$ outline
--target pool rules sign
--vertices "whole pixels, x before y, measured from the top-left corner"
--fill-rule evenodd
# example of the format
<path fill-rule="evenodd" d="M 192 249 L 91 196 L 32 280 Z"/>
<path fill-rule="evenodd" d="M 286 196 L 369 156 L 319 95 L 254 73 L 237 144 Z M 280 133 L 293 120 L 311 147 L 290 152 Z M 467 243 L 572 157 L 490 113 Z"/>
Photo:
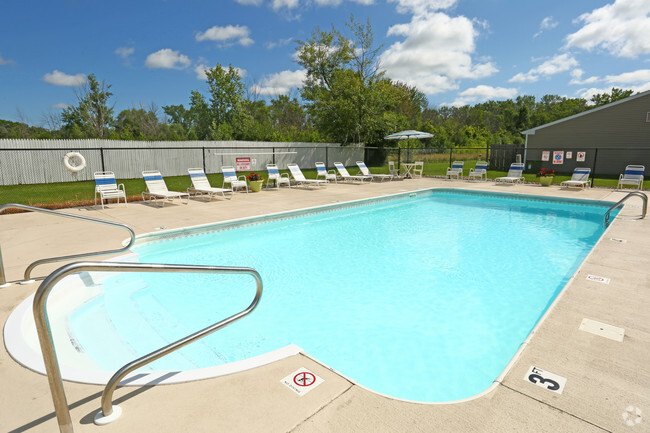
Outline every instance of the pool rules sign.
<path fill-rule="evenodd" d="M 281 380 L 281 383 L 301 397 L 325 381 L 314 373 L 305 368 L 300 368 L 300 369 L 290 374 Z"/>

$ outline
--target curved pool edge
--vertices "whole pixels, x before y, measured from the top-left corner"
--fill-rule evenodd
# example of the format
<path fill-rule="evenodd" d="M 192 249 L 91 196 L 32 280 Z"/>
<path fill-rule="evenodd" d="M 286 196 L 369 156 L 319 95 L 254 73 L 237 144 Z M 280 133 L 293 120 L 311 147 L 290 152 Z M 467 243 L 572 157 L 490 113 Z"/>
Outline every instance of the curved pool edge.
<path fill-rule="evenodd" d="M 473 396 L 464 399 L 442 402 L 426 402 L 403 399 L 380 393 L 364 386 L 306 353 L 299 346 L 290 345 L 259 356 L 214 367 L 182 371 L 160 370 L 155 372 L 141 373 L 136 372 L 128 376 L 121 384 L 133 386 L 180 383 L 217 377 L 240 372 L 261 366 L 301 353 L 354 384 L 375 394 L 394 400 L 422 404 L 456 404 L 477 399 L 493 391 L 499 385 L 518 359 L 536 332 L 553 310 L 595 249 L 599 245 L 610 229 L 611 225 L 603 233 L 532 330 L 502 372 L 487 389 Z M 201 230 L 218 225 L 240 225 L 251 221 L 287 217 L 309 211 L 327 211 L 328 208 L 361 204 L 365 202 L 402 197 L 420 193 L 426 193 L 437 190 L 460 191 L 452 188 L 427 188 L 421 190 L 392 194 L 375 198 L 355 200 L 264 215 L 230 220 L 218 223 L 205 224 L 188 227 L 188 229 Z M 20 364 L 37 373 L 44 374 L 44 369 L 39 351 L 36 357 L 39 362 L 24 363 L 16 359 L 9 347 L 13 338 L 12 333 L 21 330 L 23 325 L 19 322 L 9 324 L 16 311 L 25 304 L 23 314 L 31 314 L 31 295 L 17 306 L 5 324 L 4 330 L 5 342 L 9 355 Z M 63 365 L 60 369 L 66 381 L 104 385 L 113 372 L 98 375 L 98 380 L 81 379 L 75 374 L 86 370 Z M 610 203 L 609 201 L 581 199 L 565 199 L 514 193 L 499 193 L 488 194 L 514 196 L 523 196 L 543 199 L 569 201 L 573 202 Z M 170 235 L 174 236 L 187 228 L 156 232 L 140 235 L 147 237 L 151 236 Z M 115 261 L 133 253 L 108 260 Z"/>

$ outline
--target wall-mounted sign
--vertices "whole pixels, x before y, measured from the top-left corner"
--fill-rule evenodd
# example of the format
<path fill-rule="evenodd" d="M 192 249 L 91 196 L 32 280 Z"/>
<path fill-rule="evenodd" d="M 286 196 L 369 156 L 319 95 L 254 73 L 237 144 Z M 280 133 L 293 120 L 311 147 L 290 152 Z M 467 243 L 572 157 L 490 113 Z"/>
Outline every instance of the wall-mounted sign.
<path fill-rule="evenodd" d="M 553 151 L 553 164 L 555 165 L 559 164 L 563 164 L 564 160 L 564 151 Z"/>
<path fill-rule="evenodd" d="M 567 160 L 568 159 L 572 159 L 572 151 L 567 151 L 565 156 Z"/>
<path fill-rule="evenodd" d="M 240 157 L 236 158 L 236 170 L 239 171 L 247 171 L 251 170 L 251 158 L 249 157 Z"/>
<path fill-rule="evenodd" d="M 550 151 L 542 151 L 541 161 L 549 161 L 550 157 Z"/>
<path fill-rule="evenodd" d="M 576 159 L 577 162 L 584 162 L 586 157 L 586 152 L 577 152 Z"/>

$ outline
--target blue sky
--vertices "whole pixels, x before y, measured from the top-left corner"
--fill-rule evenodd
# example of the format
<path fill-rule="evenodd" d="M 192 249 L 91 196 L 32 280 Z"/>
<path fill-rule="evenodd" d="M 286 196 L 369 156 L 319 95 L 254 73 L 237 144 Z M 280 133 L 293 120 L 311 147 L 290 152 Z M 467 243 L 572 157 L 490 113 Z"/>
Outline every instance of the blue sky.
<path fill-rule="evenodd" d="M 344 30 L 351 13 L 361 23 L 370 18 L 377 44 L 382 44 L 381 65 L 389 77 L 416 86 L 427 95 L 430 106 L 474 104 L 490 99 L 506 99 L 524 95 L 540 97 L 546 94 L 588 98 L 616 87 L 641 91 L 650 90 L 650 0 L 549 0 L 542 2 L 511 0 L 116 0 L 108 2 L 97 0 L 2 0 L 0 34 L 0 118 L 40 125 L 48 115 L 76 103 L 75 90 L 92 73 L 112 86 L 115 114 L 124 109 L 188 103 L 191 90 L 208 91 L 201 71 L 218 63 L 238 68 L 248 89 L 259 98 L 271 98 L 281 93 L 296 97 L 304 72 L 294 60 L 296 40 L 306 40 L 316 26 Z"/>

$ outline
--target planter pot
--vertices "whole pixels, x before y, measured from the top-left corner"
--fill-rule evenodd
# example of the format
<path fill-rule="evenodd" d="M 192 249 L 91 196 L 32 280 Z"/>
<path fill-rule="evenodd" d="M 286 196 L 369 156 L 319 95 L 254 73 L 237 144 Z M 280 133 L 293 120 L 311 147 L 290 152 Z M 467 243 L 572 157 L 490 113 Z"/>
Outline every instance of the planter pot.
<path fill-rule="evenodd" d="M 539 178 L 541 186 L 549 186 L 552 184 L 553 178 L 552 176 L 542 176 Z"/>
<path fill-rule="evenodd" d="M 256 181 L 249 181 L 249 189 L 253 192 L 260 192 L 262 188 L 263 182 L 263 180 L 260 180 Z"/>

